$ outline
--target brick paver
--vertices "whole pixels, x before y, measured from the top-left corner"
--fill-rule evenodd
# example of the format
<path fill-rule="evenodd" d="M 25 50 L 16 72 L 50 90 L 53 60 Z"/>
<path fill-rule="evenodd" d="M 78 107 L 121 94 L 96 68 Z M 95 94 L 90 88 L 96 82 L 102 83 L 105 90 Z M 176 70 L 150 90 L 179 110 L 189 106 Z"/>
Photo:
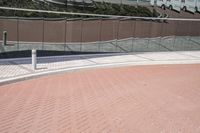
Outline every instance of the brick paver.
<path fill-rule="evenodd" d="M 19 82 L 2 86 L 0 86 L 0 133 L 56 133 L 100 133 L 151 133 L 200 133 L 200 64 L 194 65 L 168 65 L 146 66 L 139 66 L 85 70 L 75 71 L 75 72 L 52 75 Z"/>

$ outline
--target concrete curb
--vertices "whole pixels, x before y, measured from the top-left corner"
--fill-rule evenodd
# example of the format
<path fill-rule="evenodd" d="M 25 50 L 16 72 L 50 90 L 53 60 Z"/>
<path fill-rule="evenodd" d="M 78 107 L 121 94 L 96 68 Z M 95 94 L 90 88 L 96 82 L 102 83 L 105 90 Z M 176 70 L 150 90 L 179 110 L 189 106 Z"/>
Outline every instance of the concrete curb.
<path fill-rule="evenodd" d="M 23 75 L 18 76 L 10 78 L 4 79 L 5 80 L 0 80 L 0 86 L 3 85 L 12 83 L 25 80 L 31 79 L 43 76 L 54 74 L 58 74 L 64 72 L 70 72 L 79 70 L 84 69 L 101 68 L 112 67 L 129 66 L 147 65 L 162 65 L 179 64 L 200 64 L 200 60 L 173 60 L 168 61 L 145 61 L 123 62 L 119 63 L 101 64 L 85 66 L 74 67 L 70 68 L 56 69 L 51 70 L 42 72 L 35 73 Z"/>

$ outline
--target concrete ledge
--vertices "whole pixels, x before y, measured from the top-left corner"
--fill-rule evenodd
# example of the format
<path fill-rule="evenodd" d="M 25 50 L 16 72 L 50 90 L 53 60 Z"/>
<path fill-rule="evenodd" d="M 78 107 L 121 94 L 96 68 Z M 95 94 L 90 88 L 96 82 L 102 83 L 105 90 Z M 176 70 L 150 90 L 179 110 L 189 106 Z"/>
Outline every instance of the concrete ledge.
<path fill-rule="evenodd" d="M 28 74 L 18 76 L 10 78 L 5 78 L 7 79 L 0 80 L 0 85 L 3 85 L 12 83 L 16 82 L 30 79 L 35 78 L 42 76 L 54 74 L 65 72 L 69 72 L 76 71 L 82 69 L 91 69 L 95 68 L 110 67 L 130 66 L 141 65 L 153 65 L 176 64 L 200 64 L 200 59 L 194 59 L 192 60 L 173 60 L 167 61 L 163 60 L 157 61 L 141 61 L 127 62 L 111 63 L 103 64 L 99 64 L 93 65 L 83 66 L 68 68 L 59 69 L 55 69 L 39 72 Z"/>

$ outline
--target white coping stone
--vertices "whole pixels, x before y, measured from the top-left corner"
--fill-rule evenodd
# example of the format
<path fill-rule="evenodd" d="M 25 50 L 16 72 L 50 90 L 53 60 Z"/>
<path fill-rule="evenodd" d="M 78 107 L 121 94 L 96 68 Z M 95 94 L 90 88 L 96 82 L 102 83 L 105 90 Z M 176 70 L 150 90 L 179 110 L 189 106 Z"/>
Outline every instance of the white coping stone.
<path fill-rule="evenodd" d="M 40 63 L 39 62 L 38 67 L 35 72 L 31 70 L 31 63 L 30 58 L 10 60 L 6 61 L 6 60 L 0 62 L 0 84 L 2 84 L 16 81 L 34 77 L 44 75 L 61 72 L 65 71 L 69 71 L 82 69 L 86 69 L 98 67 L 107 67 L 133 65 L 146 65 L 169 64 L 200 64 L 200 51 L 189 51 L 191 52 L 185 51 L 187 52 L 154 52 L 140 53 L 118 54 L 107 54 L 89 55 L 69 56 L 43 57 L 39 59 Z M 14 64 L 9 63 L 10 61 L 14 62 Z"/>

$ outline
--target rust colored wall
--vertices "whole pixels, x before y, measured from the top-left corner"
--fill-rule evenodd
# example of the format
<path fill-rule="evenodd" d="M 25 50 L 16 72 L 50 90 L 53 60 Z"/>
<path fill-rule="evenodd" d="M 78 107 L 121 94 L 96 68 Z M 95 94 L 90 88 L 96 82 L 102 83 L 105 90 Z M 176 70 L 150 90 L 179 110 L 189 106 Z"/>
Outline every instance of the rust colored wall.
<path fill-rule="evenodd" d="M 0 20 L 1 28 L 1 39 L 2 37 L 2 33 L 3 31 L 7 31 L 8 35 L 8 38 L 6 38 L 10 41 L 17 41 L 17 37 L 18 39 L 17 34 L 18 29 L 17 26 L 18 28 L 17 24 L 17 20 Z"/>
<path fill-rule="evenodd" d="M 44 42 L 65 42 L 65 21 L 44 21 Z"/>
<path fill-rule="evenodd" d="M 200 32 L 199 28 L 200 26 L 200 22 L 178 21 L 168 21 L 165 23 L 153 21 L 148 21 L 136 20 L 138 21 L 130 20 L 125 20 L 121 21 L 117 20 L 79 20 L 69 21 L 61 20 L 57 21 L 29 20 L 20 20 L 18 21 L 14 19 L 0 19 L 0 35 L 1 37 L 4 30 L 8 32 L 8 41 L 15 41 L 20 40 L 18 41 L 37 42 L 43 42 L 41 41 L 48 42 L 83 42 L 106 41 L 116 39 L 122 39 L 132 37 L 144 38 L 148 37 L 169 36 L 175 35 L 180 36 L 185 36 L 189 35 L 194 36 L 199 36 Z"/>
<path fill-rule="evenodd" d="M 42 42 L 43 40 L 43 21 L 39 20 L 32 21 L 26 20 L 20 20 L 19 23 L 19 40 L 21 41 L 36 42 Z M 8 33 L 9 35 L 10 37 L 10 32 Z"/>
<path fill-rule="evenodd" d="M 82 21 L 69 21 L 67 22 L 66 31 L 66 41 L 69 42 L 81 42 L 82 38 L 82 32 L 81 34 L 82 26 Z"/>

